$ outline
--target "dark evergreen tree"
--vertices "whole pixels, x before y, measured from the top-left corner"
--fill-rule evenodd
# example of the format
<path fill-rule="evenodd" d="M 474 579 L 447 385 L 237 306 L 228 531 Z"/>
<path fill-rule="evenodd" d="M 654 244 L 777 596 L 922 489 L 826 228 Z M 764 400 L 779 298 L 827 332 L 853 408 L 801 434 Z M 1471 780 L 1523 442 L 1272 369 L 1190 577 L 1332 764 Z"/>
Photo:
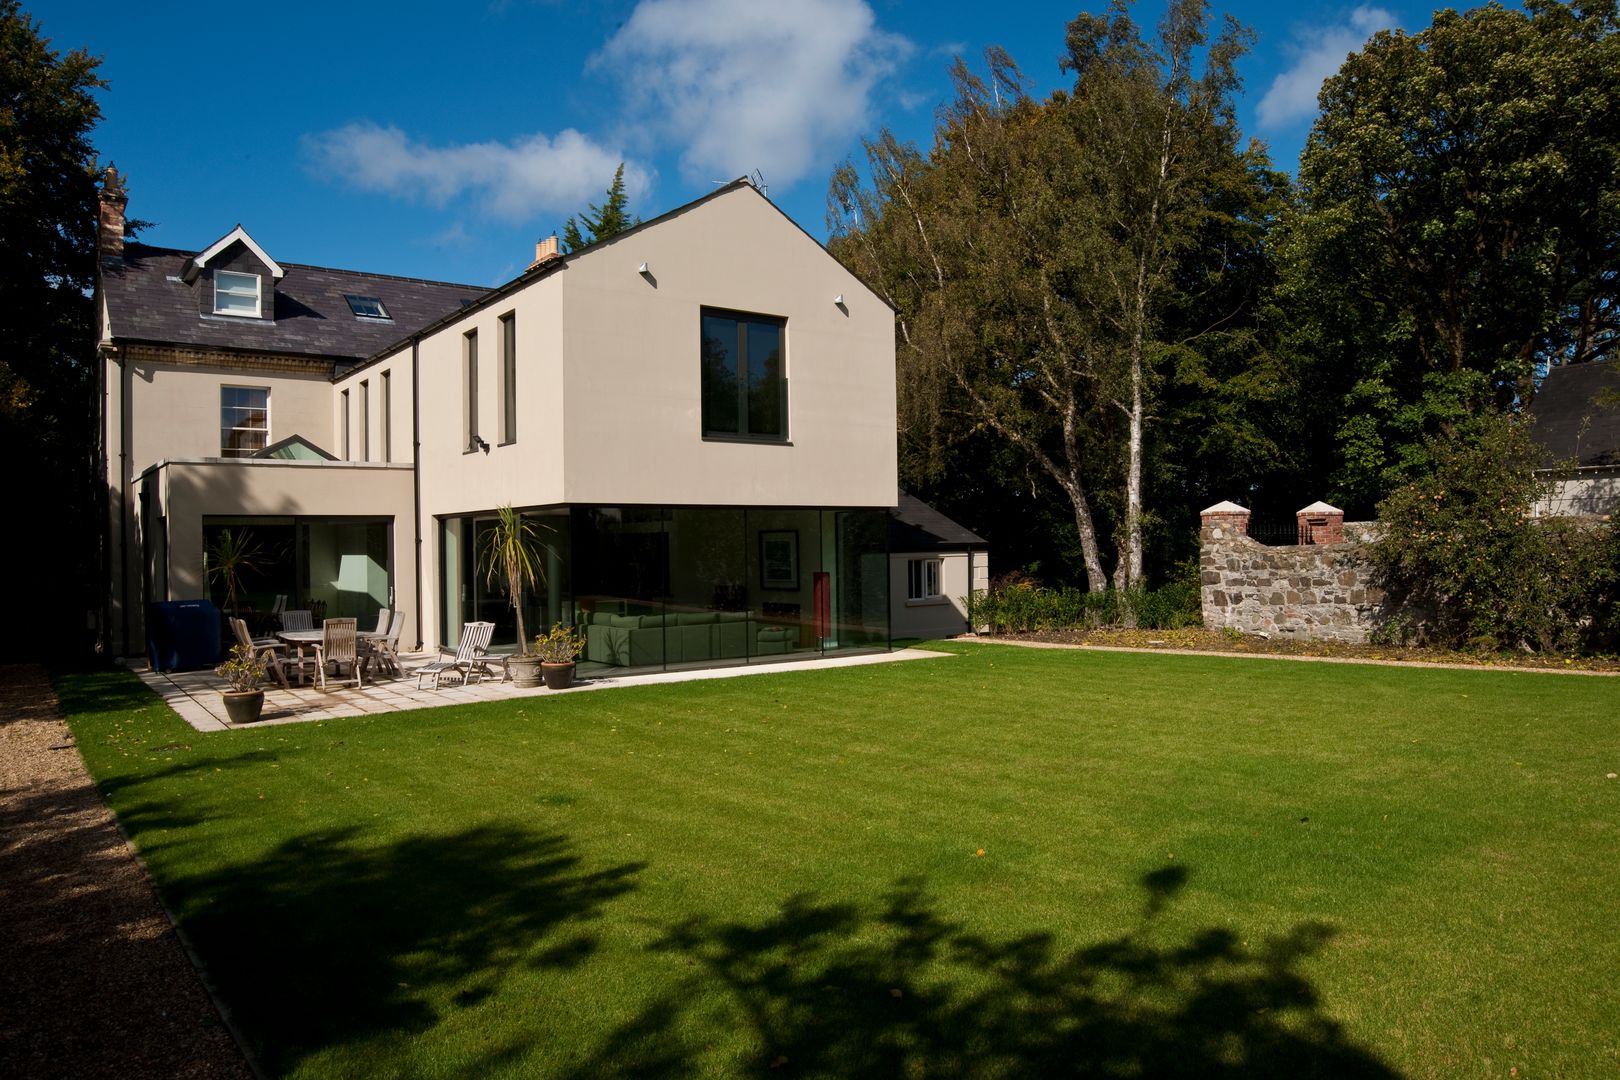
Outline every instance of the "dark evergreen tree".
<path fill-rule="evenodd" d="M 85 612 L 95 606 L 95 541 L 99 533 L 91 463 L 95 432 L 93 313 L 92 300 L 96 258 L 97 166 L 90 135 L 101 114 L 94 92 L 106 85 L 95 74 L 100 61 L 80 50 L 59 54 L 15 0 L 0 0 L 0 287 L 0 456 L 9 471 L 8 501 L 13 513 L 1 559 L 11 572 L 6 604 L 16 617 L 5 619 L 0 635 L 27 630 L 22 640 L 0 642 L 9 656 L 29 647 L 64 656 L 85 634 Z"/>
<path fill-rule="evenodd" d="M 628 211 L 628 200 L 624 183 L 624 164 L 620 162 L 603 204 L 590 204 L 588 211 L 570 218 L 564 227 L 561 238 L 566 251 L 573 252 L 593 243 L 608 239 L 640 223 L 639 217 L 632 218 Z"/>

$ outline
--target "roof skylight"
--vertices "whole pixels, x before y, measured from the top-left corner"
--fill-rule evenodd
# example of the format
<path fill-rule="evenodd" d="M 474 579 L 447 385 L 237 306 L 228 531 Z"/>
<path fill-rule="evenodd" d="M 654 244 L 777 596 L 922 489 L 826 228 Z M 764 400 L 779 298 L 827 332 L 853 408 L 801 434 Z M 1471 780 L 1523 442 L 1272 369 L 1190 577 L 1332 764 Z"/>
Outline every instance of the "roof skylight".
<path fill-rule="evenodd" d="M 353 314 L 358 318 L 377 319 L 392 319 L 380 298 L 344 294 Z"/>

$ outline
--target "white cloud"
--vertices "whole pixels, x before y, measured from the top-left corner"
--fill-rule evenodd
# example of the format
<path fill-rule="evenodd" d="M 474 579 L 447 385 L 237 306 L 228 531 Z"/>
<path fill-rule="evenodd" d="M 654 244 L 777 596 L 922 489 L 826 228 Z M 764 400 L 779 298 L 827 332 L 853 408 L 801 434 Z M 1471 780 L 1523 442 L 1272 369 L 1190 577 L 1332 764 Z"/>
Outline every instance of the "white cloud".
<path fill-rule="evenodd" d="M 1276 76 L 1256 107 L 1256 116 L 1260 126 L 1266 128 L 1285 127 L 1314 116 L 1322 84 L 1339 70 L 1350 53 L 1359 50 L 1375 32 L 1399 25 L 1395 15 L 1381 8 L 1363 5 L 1350 12 L 1345 23 L 1301 29 L 1289 50 L 1293 55 L 1293 64 Z"/>
<path fill-rule="evenodd" d="M 335 176 L 359 189 L 442 204 L 465 195 L 474 195 L 489 214 L 511 220 L 528 220 L 542 213 L 573 212 L 592 199 L 600 201 L 623 155 L 570 128 L 552 136 L 532 134 L 507 142 L 494 141 L 434 146 L 412 140 L 397 127 L 360 122 L 304 138 L 304 150 L 312 170 Z M 645 193 L 649 186 L 647 170 L 633 163 L 625 163 L 625 186 L 632 199 Z"/>
<path fill-rule="evenodd" d="M 785 186 L 826 162 L 826 158 L 871 124 L 873 91 L 914 48 L 907 39 L 878 29 L 873 11 L 865 0 L 796 0 L 792 3 L 763 3 L 758 0 L 641 0 L 627 21 L 590 61 L 589 68 L 613 74 L 626 88 L 630 126 L 681 146 L 681 169 L 692 180 L 727 179 L 759 169 L 770 184 Z"/>

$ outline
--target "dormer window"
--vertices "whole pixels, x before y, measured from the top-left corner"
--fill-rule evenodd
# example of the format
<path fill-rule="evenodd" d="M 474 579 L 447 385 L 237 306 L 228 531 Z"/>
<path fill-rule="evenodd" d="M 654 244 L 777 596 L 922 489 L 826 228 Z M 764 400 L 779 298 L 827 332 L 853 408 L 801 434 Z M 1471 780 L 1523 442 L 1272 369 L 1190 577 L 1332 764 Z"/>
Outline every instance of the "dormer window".
<path fill-rule="evenodd" d="M 392 320 L 380 298 L 350 295 L 345 294 L 345 298 L 353 313 L 357 318 L 368 319 Z"/>
<path fill-rule="evenodd" d="M 259 275 L 219 270 L 214 272 L 215 313 L 236 316 L 261 317 L 260 289 Z"/>

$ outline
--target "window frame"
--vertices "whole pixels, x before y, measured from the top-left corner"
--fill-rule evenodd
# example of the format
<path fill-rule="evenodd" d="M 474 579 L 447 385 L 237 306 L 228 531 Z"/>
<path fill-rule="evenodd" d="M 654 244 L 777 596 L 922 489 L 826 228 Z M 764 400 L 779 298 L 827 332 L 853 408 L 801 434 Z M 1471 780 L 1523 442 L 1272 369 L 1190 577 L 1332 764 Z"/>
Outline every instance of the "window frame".
<path fill-rule="evenodd" d="M 360 380 L 359 385 L 359 405 L 360 461 L 369 463 L 370 421 L 370 388 L 368 380 Z"/>
<path fill-rule="evenodd" d="M 706 441 L 737 442 L 773 445 L 790 445 L 788 351 L 788 317 L 704 305 L 699 312 L 699 412 L 701 436 Z M 736 357 L 737 381 L 737 424 L 735 430 L 711 429 L 705 409 L 706 398 L 702 357 L 703 323 L 710 317 L 733 320 L 737 327 Z M 749 433 L 749 380 L 745 377 L 748 367 L 748 329 L 749 324 L 772 326 L 777 330 L 781 369 L 777 377 L 779 429 L 777 433 Z"/>
<path fill-rule="evenodd" d="M 463 371 L 463 454 L 477 453 L 479 436 L 478 425 L 478 332 L 475 328 L 467 331 L 462 335 Z"/>
<path fill-rule="evenodd" d="M 515 443 L 517 436 L 517 410 L 516 387 L 517 366 L 516 353 L 516 310 L 501 315 L 498 320 L 500 331 L 501 365 L 498 370 L 501 400 L 501 419 L 499 435 L 499 446 Z"/>
<path fill-rule="evenodd" d="M 340 392 L 340 426 L 341 434 L 340 459 L 344 461 L 351 461 L 351 434 L 350 391 L 346 388 Z"/>
<path fill-rule="evenodd" d="M 392 317 L 381 298 L 372 296 L 364 296 L 356 294 L 343 294 L 354 318 L 373 321 L 393 321 Z M 375 305 L 377 312 L 361 311 L 357 305 Z"/>
<path fill-rule="evenodd" d="M 907 603 L 914 605 L 943 603 L 945 599 L 942 586 L 943 572 L 943 558 L 939 556 L 927 556 L 918 558 L 907 558 Z"/>
<path fill-rule="evenodd" d="M 253 318 L 262 318 L 263 297 L 262 280 L 260 275 L 245 272 L 216 269 L 213 273 L 213 285 L 214 291 L 213 314 L 232 317 Z M 222 308 L 220 304 L 220 296 L 245 297 L 246 287 L 222 288 L 222 278 L 251 280 L 253 284 L 253 308 L 252 312 Z"/>
<path fill-rule="evenodd" d="M 380 373 L 379 399 L 380 425 L 380 460 L 386 464 L 391 463 L 392 408 L 391 403 L 392 390 L 391 385 L 391 371 L 385 370 Z"/>
<path fill-rule="evenodd" d="M 261 411 L 264 418 L 263 432 L 265 441 L 262 446 L 244 451 L 237 447 L 235 453 L 225 445 L 225 432 L 255 431 L 260 429 L 236 425 L 226 429 L 222 421 L 220 428 L 221 439 L 220 448 L 220 457 L 225 458 L 240 458 L 249 457 L 271 444 L 271 388 L 267 386 L 255 386 L 242 384 L 222 383 L 220 387 L 220 405 L 223 419 L 223 411 L 226 407 L 223 394 L 228 390 L 259 392 L 264 395 L 264 405 Z M 232 405 L 232 409 L 244 407 Z"/>

